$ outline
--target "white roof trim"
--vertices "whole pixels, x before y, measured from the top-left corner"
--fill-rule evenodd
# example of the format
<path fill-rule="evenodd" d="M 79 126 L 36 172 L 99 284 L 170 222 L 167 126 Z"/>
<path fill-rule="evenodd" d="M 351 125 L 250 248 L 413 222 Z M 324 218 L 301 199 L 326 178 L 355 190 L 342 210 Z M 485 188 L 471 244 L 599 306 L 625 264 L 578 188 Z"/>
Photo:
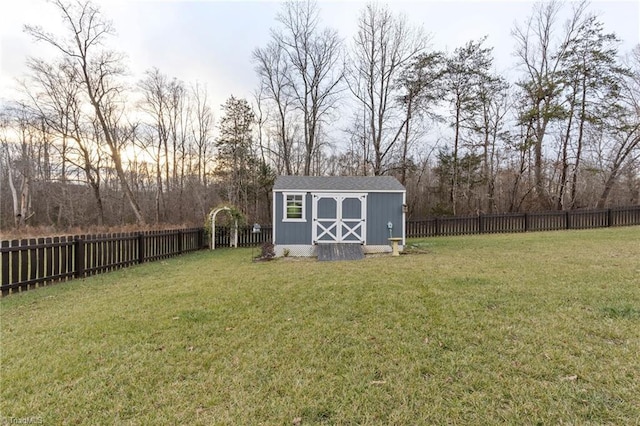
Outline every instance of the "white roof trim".
<path fill-rule="evenodd" d="M 363 189 L 355 190 L 342 190 L 330 189 L 322 190 L 310 188 L 306 189 L 273 189 L 273 192 L 286 192 L 309 193 L 361 193 L 365 194 L 374 193 L 406 193 L 406 190 L 381 190 L 375 189 L 367 190 Z"/>

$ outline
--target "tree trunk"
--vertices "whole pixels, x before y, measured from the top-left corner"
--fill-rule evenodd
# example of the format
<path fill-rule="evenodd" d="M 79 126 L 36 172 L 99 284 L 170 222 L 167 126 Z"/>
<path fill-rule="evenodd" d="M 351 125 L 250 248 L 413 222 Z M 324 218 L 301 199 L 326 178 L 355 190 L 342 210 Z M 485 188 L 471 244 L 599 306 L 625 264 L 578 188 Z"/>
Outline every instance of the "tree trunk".
<path fill-rule="evenodd" d="M 119 181 L 125 193 L 125 196 L 131 207 L 139 225 L 143 225 L 146 223 L 141 210 L 138 204 L 127 180 L 126 175 L 122 166 L 122 162 L 118 146 L 113 137 L 112 130 L 108 125 L 102 111 L 101 107 L 93 94 L 92 84 L 87 72 L 87 64 L 84 62 L 83 67 L 85 81 L 88 91 L 89 98 L 97 117 L 107 143 L 109 147 Z"/>
<path fill-rule="evenodd" d="M 563 210 L 564 206 L 564 199 L 568 177 L 568 147 L 571 134 L 571 130 L 573 119 L 575 100 L 575 96 L 572 96 L 571 105 L 568 118 L 568 121 L 562 145 L 562 157 L 561 161 L 562 165 L 561 175 L 559 183 L 559 187 L 557 203 L 557 210 Z"/>
<path fill-rule="evenodd" d="M 453 215 L 457 214 L 456 213 L 457 190 L 458 180 L 458 155 L 460 131 L 460 116 L 461 112 L 460 108 L 460 104 L 457 100 L 456 105 L 456 114 L 454 126 L 455 126 L 454 135 L 454 145 L 452 155 L 451 177 L 450 200 Z"/>
<path fill-rule="evenodd" d="M 584 127 L 586 120 L 586 96 L 587 92 L 586 81 L 586 77 L 583 77 L 582 86 L 582 95 L 581 104 L 580 121 L 578 134 L 576 158 L 572 179 L 572 185 L 570 201 L 570 207 L 571 209 L 575 208 L 577 193 L 577 189 L 579 169 L 581 159 L 584 135 Z"/>
<path fill-rule="evenodd" d="M 7 157 L 7 165 L 8 181 L 12 197 L 12 202 L 14 223 L 14 227 L 18 228 L 20 219 L 20 211 L 19 207 L 18 200 L 17 190 L 15 186 L 13 173 L 13 169 L 9 159 Z"/>
<path fill-rule="evenodd" d="M 410 125 L 411 117 L 412 119 L 413 94 L 409 92 L 408 98 L 406 119 L 405 122 L 405 130 L 404 135 L 402 155 L 401 164 L 401 183 L 404 187 L 406 185 L 407 165 L 408 146 L 409 142 Z"/>

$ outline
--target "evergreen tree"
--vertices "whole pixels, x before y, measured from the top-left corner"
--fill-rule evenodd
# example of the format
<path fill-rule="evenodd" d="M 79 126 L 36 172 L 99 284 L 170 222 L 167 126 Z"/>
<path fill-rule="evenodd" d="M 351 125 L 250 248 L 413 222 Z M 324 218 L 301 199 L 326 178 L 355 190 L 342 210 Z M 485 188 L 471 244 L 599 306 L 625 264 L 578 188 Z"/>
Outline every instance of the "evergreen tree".
<path fill-rule="evenodd" d="M 221 186 L 226 190 L 226 199 L 230 202 L 246 212 L 250 205 L 252 185 L 255 175 L 257 161 L 253 147 L 253 140 L 252 133 L 255 117 L 252 109 L 247 100 L 231 97 L 222 105 L 223 115 L 219 128 L 220 133 L 216 141 L 217 153 L 217 164 L 216 171 L 220 179 L 225 183 Z"/>
<path fill-rule="evenodd" d="M 615 113 L 620 95 L 620 85 L 622 77 L 628 72 L 618 64 L 617 45 L 619 41 L 615 34 L 604 34 L 603 24 L 594 15 L 588 15 L 580 24 L 574 37 L 568 41 L 560 60 L 561 69 L 559 73 L 565 88 L 565 101 L 564 105 L 565 119 L 565 130 L 562 136 L 561 174 L 557 199 L 557 208 L 573 208 L 576 204 L 579 171 L 585 148 L 587 129 L 590 125 L 595 125 Z M 568 185 L 571 190 L 567 201 L 565 195 Z"/>
<path fill-rule="evenodd" d="M 456 214 L 456 204 L 458 200 L 458 193 L 461 188 L 461 160 L 463 147 L 471 154 L 478 145 L 473 134 L 477 118 L 482 112 L 482 98 L 483 84 L 490 78 L 489 73 L 493 60 L 491 53 L 493 49 L 483 47 L 484 38 L 478 41 L 470 41 L 464 46 L 455 50 L 452 56 L 448 59 L 444 85 L 447 94 L 445 98 L 450 107 L 450 114 L 449 123 L 453 131 L 453 135 L 451 155 L 451 166 L 448 203 L 451 207 L 453 214 Z"/>

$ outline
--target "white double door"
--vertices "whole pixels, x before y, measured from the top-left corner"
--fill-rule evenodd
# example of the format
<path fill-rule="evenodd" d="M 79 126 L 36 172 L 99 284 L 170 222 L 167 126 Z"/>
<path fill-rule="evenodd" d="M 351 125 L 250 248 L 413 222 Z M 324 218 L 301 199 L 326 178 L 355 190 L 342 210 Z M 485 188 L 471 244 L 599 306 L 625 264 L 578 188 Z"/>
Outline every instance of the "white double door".
<path fill-rule="evenodd" d="M 357 193 L 339 194 L 332 194 L 323 193 L 319 194 L 312 194 L 313 204 L 313 244 L 328 243 L 353 243 L 364 244 L 366 240 L 366 194 Z"/>

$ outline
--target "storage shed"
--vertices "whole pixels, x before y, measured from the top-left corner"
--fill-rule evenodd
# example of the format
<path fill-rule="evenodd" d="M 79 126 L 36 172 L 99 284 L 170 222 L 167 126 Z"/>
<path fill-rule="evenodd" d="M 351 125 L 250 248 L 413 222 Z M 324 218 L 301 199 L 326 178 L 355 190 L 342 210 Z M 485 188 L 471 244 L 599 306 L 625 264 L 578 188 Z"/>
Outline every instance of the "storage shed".
<path fill-rule="evenodd" d="M 387 252 L 392 250 L 388 238 L 401 238 L 400 249 L 404 247 L 405 239 L 406 189 L 392 176 L 358 177 L 335 176 L 331 177 L 290 176 L 278 176 L 275 181 L 273 191 L 273 240 L 276 256 L 316 256 L 318 244 L 361 244 L 364 253 Z"/>

